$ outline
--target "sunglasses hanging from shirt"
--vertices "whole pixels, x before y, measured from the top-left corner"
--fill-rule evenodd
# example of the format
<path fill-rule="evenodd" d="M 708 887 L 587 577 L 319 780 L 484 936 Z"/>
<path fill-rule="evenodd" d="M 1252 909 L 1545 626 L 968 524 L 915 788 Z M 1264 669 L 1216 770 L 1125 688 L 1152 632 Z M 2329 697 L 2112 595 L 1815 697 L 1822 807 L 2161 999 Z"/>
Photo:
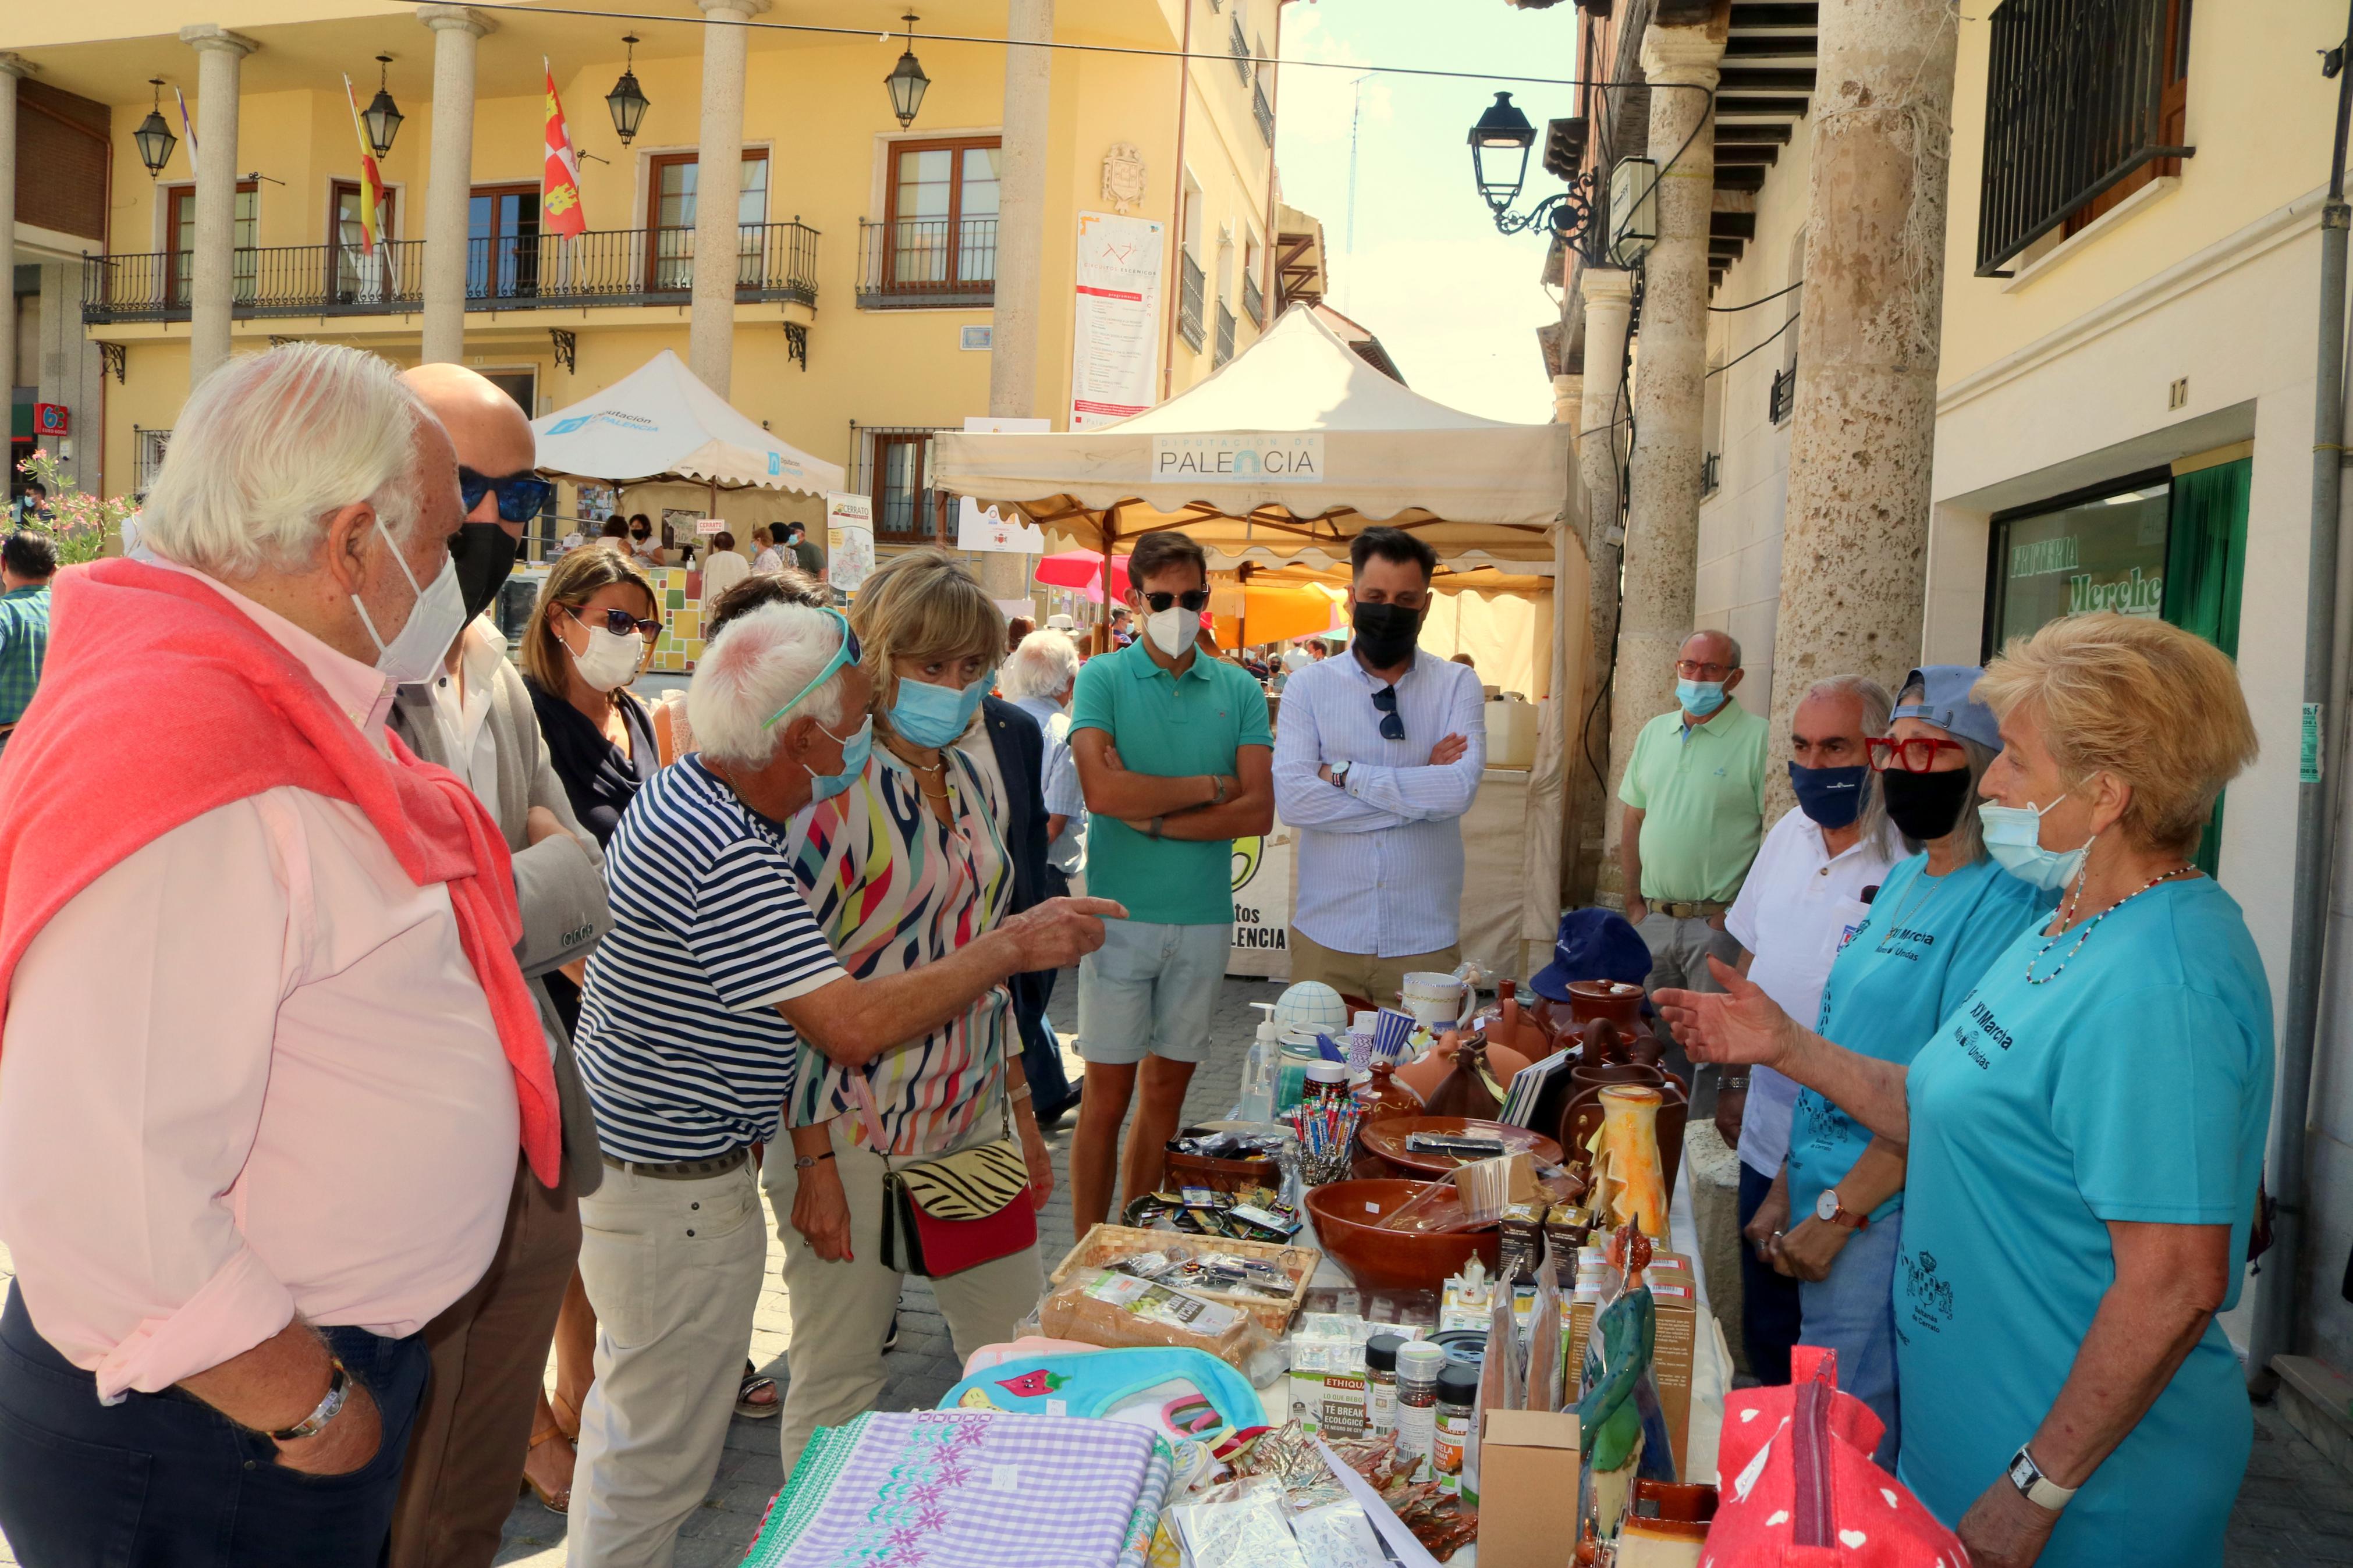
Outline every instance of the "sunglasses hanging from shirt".
<path fill-rule="evenodd" d="M 1373 706 L 1383 714 L 1379 726 L 1379 732 L 1384 739 L 1391 741 L 1402 741 L 1406 739 L 1406 732 L 1402 719 L 1398 710 L 1397 689 L 1392 685 L 1371 694 Z"/>

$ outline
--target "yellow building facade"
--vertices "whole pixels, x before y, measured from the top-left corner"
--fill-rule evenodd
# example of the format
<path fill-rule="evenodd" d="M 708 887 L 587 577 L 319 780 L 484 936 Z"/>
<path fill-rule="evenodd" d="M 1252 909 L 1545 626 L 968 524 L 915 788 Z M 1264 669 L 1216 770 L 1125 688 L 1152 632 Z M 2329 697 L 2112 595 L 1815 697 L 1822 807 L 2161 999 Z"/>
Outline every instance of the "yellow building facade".
<path fill-rule="evenodd" d="M 537 416 L 606 387 L 667 347 L 689 358 L 695 184 L 703 114 L 704 12 L 675 0 L 608 20 L 520 5 L 470 9 L 324 0 L 237 0 L 206 16 L 239 42 L 231 348 L 247 353 L 287 338 L 349 342 L 406 365 L 422 353 L 426 220 L 436 148 L 436 40 L 427 13 L 480 30 L 474 50 L 463 362 L 499 379 Z M 879 543 L 934 537 L 954 515 L 928 489 L 928 433 L 989 412 L 999 145 L 1005 106 L 1006 7 L 958 0 L 921 6 L 911 43 L 898 6 L 835 2 L 752 17 L 742 100 L 743 185 L 730 401 L 788 442 L 848 469 L 850 487 L 873 496 Z M 1124 210 L 1165 230 L 1153 395 L 1185 390 L 1253 340 L 1271 316 L 1275 74 L 1277 0 L 1063 0 L 1051 64 L 1033 405 L 1020 412 L 1068 427 L 1079 215 Z M 98 434 L 105 494 L 139 492 L 190 388 L 196 176 L 175 88 L 200 138 L 206 122 L 185 5 L 113 0 L 104 6 L 25 8 L 9 42 L 40 83 L 110 106 L 112 155 L 105 254 L 82 263 L 82 328 L 104 355 L 103 408 L 77 410 L 79 430 Z M 360 137 L 342 79 L 348 73 L 364 109 L 383 83 L 405 116 L 380 166 L 388 198 L 386 243 L 371 252 L 359 240 Z M 540 223 L 547 71 L 579 152 L 586 235 L 558 241 Z M 756 490 L 722 498 L 739 542 L 758 521 L 819 514 L 810 499 Z M 912 122 L 902 125 L 883 78 L 911 50 L 930 81 Z M 630 487 L 626 510 L 708 510 L 700 487 Z M 176 145 L 152 178 L 134 133 L 156 102 Z M 628 68 L 647 104 L 626 146 L 606 100 Z"/>

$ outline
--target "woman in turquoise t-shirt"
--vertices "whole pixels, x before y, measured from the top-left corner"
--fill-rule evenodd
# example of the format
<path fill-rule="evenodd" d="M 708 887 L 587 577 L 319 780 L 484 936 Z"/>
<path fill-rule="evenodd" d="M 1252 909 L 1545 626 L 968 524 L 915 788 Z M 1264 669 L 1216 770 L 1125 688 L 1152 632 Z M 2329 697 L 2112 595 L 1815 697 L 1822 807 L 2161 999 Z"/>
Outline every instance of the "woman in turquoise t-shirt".
<path fill-rule="evenodd" d="M 1830 973 L 1815 1027 L 1823 1037 L 1881 1060 L 1905 1065 L 1972 988 L 1996 955 L 2050 910 L 2053 896 L 2011 877 L 1986 857 L 1974 805 L 1978 784 L 2001 744 L 1994 714 L 1969 696 L 1983 670 L 1968 665 L 1914 669 L 1903 691 L 1888 737 L 1868 742 L 1892 821 L 1922 851 L 1893 868 Z M 1804 1216 L 1777 1246 L 1777 1266 L 1800 1281 L 1801 1342 L 1836 1352 L 1841 1388 L 1866 1401 L 1885 1425 L 1874 1458 L 1893 1469 L 1899 1453 L 1896 1329 L 1890 1298 L 1902 1222 L 1905 1154 L 1901 1142 L 1873 1135 L 1818 1092 L 1803 1089 L 1794 1110 L 1787 1172 L 1792 1215 Z"/>
<path fill-rule="evenodd" d="M 1957 1531 L 1977 1563 L 2189 1568 L 2220 1563 L 2226 1523 L 2252 1444 L 2252 1418 L 2235 1355 L 2214 1318 L 2236 1301 L 2261 1169 L 2272 1089 L 2272 996 L 2238 905 L 2188 862 L 2221 788 L 2255 755 L 2256 737 L 2232 664 L 2208 643 L 2154 619 L 2096 612 L 2055 621 L 1993 661 L 1977 694 L 2000 716 L 2004 749 L 1981 784 L 1988 851 L 2021 879 L 2064 892 L 2055 915 L 2007 947 L 1908 1068 L 1841 1047 L 1797 1026 L 1732 970 L 1717 969 L 1725 994 L 1662 990 L 1655 1000 L 1695 1060 L 1767 1062 L 1823 1094 L 1874 1132 L 1908 1142 L 1906 1206 L 1894 1285 L 1904 1431 L 1899 1477 Z"/>

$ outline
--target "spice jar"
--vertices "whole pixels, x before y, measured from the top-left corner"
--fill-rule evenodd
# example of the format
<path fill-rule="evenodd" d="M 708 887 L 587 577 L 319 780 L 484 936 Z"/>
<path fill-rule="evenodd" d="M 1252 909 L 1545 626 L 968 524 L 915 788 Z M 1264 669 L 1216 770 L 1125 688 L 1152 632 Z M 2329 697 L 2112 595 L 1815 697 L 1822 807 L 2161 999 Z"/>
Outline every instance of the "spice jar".
<path fill-rule="evenodd" d="M 1401 1458 L 1412 1460 L 1410 1480 L 1419 1481 L 1429 1479 L 1435 1439 L 1440 1378 L 1447 1362 L 1444 1350 L 1433 1342 L 1417 1341 L 1405 1344 L 1397 1353 L 1397 1450 Z"/>
<path fill-rule="evenodd" d="M 1365 1349 L 1366 1376 L 1367 1387 L 1367 1425 L 1373 1436 L 1395 1430 L 1398 1424 L 1398 1352 L 1409 1342 L 1395 1333 L 1380 1333 L 1367 1341 Z"/>
<path fill-rule="evenodd" d="M 1480 1372 L 1476 1367 L 1450 1362 L 1438 1375 L 1431 1466 L 1444 1494 L 1456 1496 L 1460 1492 L 1472 1436 L 1473 1407 L 1479 1392 Z"/>

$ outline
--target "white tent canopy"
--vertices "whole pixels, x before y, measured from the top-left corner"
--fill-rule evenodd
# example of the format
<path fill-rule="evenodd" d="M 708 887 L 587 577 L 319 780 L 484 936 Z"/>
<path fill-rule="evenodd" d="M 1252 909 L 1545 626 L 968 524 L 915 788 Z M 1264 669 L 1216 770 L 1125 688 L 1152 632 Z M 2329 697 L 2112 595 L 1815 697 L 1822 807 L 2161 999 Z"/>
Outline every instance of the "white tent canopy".
<path fill-rule="evenodd" d="M 844 469 L 789 446 L 736 410 L 695 376 L 672 351 L 665 349 L 636 371 L 586 399 L 533 421 L 539 469 L 617 484 L 677 476 L 726 488 L 757 487 L 818 495 L 845 488 Z"/>
<path fill-rule="evenodd" d="M 1017 505 L 1032 520 L 1078 544 L 1097 549 L 1156 527 L 1174 527 L 1229 556 L 1277 561 L 1321 547 L 1325 560 L 1345 556 L 1347 538 L 1373 521 L 1409 528 L 1453 562 L 1549 563 L 1553 531 L 1567 486 L 1570 431 L 1563 425 L 1524 426 L 1478 417 L 1424 397 L 1372 368 L 1305 307 L 1293 307 L 1255 344 L 1208 381 L 1145 413 L 1095 431 L 1042 434 L 958 433 L 939 437 L 934 484 L 952 492 Z"/>

